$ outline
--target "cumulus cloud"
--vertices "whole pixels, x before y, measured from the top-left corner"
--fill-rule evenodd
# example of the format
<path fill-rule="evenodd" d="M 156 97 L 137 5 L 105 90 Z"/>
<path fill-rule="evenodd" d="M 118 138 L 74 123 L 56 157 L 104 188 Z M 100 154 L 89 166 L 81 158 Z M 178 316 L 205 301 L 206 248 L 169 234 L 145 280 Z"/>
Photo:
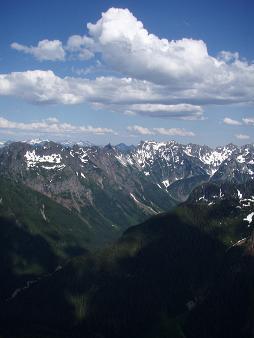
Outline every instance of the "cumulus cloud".
<path fill-rule="evenodd" d="M 137 125 L 132 125 L 134 126 L 129 126 L 128 125 L 127 130 L 133 132 L 137 134 L 144 135 L 155 135 L 174 136 L 191 137 L 196 135 L 193 132 L 185 130 L 186 129 L 180 128 L 153 128 L 151 129 Z"/>
<path fill-rule="evenodd" d="M 93 52 L 92 53 L 93 40 L 86 36 L 73 35 L 68 38 L 66 45 L 65 45 L 59 40 L 51 40 L 45 39 L 38 42 L 37 46 L 28 46 L 15 42 L 11 43 L 11 48 L 24 53 L 32 55 L 40 61 L 65 61 L 67 53 L 69 59 L 73 59 L 88 60 L 95 56 Z"/>
<path fill-rule="evenodd" d="M 239 58 L 240 56 L 238 52 L 222 51 L 218 53 L 218 59 L 227 63 L 231 63 L 236 61 L 240 59 Z"/>
<path fill-rule="evenodd" d="M 238 53 L 234 53 L 222 51 L 217 59 L 209 55 L 205 42 L 201 40 L 187 39 L 175 40 L 161 39 L 155 35 L 148 32 L 144 27 L 142 22 L 138 20 L 128 9 L 110 8 L 107 12 L 103 13 L 100 19 L 94 24 L 90 23 L 87 25 L 89 36 L 93 41 L 93 50 L 100 53 L 105 63 L 106 63 L 115 70 L 132 77 L 168 86 L 176 91 L 181 90 L 189 90 L 189 96 L 196 96 L 201 90 L 206 101 L 211 94 L 222 101 L 224 91 L 233 96 L 241 97 L 250 94 L 250 87 L 254 87 L 254 65 L 240 60 Z M 239 87 L 239 85 L 244 85 L 244 90 Z M 245 95 L 242 91 L 246 91 Z M 251 98 L 253 102 L 253 94 Z"/>
<path fill-rule="evenodd" d="M 42 104 L 58 103 L 67 104 L 75 104 L 85 102 L 89 102 L 97 108 L 107 108 L 112 110 L 140 114 L 155 117 L 169 117 L 185 119 L 197 119 L 202 117 L 203 109 L 199 106 L 188 104 L 166 104 L 172 100 L 171 94 L 164 92 L 161 86 L 156 85 L 146 81 L 142 81 L 130 78 L 103 77 L 99 77 L 93 80 L 82 78 L 77 78 L 69 77 L 61 78 L 57 76 L 51 71 L 33 70 L 35 71 L 15 72 L 7 74 L 0 74 L 0 95 L 13 95 L 21 98 L 33 103 Z M 165 102 L 165 104 L 158 103 Z"/>
<path fill-rule="evenodd" d="M 245 124 L 249 125 L 253 125 L 254 127 L 254 118 L 252 117 L 246 117 L 248 118 L 244 118 L 242 119 Z"/>
<path fill-rule="evenodd" d="M 187 120 L 202 119 L 204 107 L 210 104 L 217 104 L 221 105 L 239 103 L 254 104 L 254 64 L 241 59 L 237 52 L 222 51 L 217 57 L 209 55 L 205 42 L 201 40 L 187 39 L 173 40 L 163 39 L 147 31 L 144 26 L 128 9 L 111 8 L 101 16 L 98 21 L 87 25 L 88 35 L 71 35 L 64 46 L 59 40 L 50 41 L 46 40 L 40 41 L 36 47 L 28 47 L 14 43 L 11 47 L 32 54 L 41 60 L 50 59 L 78 58 L 86 60 L 96 56 L 109 71 L 115 71 L 119 76 L 102 76 L 95 79 L 68 77 L 62 78 L 57 76 L 51 71 L 29 71 L 21 73 L 0 74 L 0 95 L 14 95 L 33 103 L 51 103 L 74 104 L 85 102 L 89 102 L 98 108 L 108 109 L 128 114 L 140 114 L 145 116 L 187 119 Z M 54 54 L 54 50 L 59 51 Z"/>
<path fill-rule="evenodd" d="M 177 103 L 174 93 L 168 91 L 162 86 L 147 81 L 143 81 L 130 78 L 104 77 L 99 77 L 93 80 L 85 78 L 67 77 L 62 78 L 55 75 L 53 71 L 49 71 L 33 70 L 35 71 L 15 72 L 4 74 L 0 74 L 0 95 L 16 96 L 32 103 L 39 104 L 52 104 L 56 103 L 67 104 L 76 104 L 84 102 L 89 102 L 93 104 L 98 108 L 106 108 L 117 111 L 133 113 L 155 117 L 170 117 L 184 119 L 198 119 L 202 118 L 203 110 L 201 106 L 188 103 Z"/>
<path fill-rule="evenodd" d="M 245 134 L 236 134 L 235 137 L 240 140 L 245 140 L 250 139 L 250 136 Z"/>
<path fill-rule="evenodd" d="M 78 93 L 74 93 L 74 90 L 71 90 L 70 85 L 68 80 L 62 79 L 58 77 L 51 71 L 43 71 L 37 70 L 33 71 L 19 72 L 15 72 L 8 74 L 0 74 L 0 95 L 9 95 L 18 97 L 30 102 L 35 103 L 57 103 L 70 104 L 77 103 L 81 102 L 81 98 L 79 97 Z"/>
<path fill-rule="evenodd" d="M 7 74 L 0 74 L 0 95 L 13 95 L 34 103 L 52 103 L 75 104 L 87 101 L 100 104 L 126 104 L 140 101 L 142 102 L 152 100 L 158 101 L 162 98 L 161 94 L 154 88 L 152 89 L 149 83 L 139 81 L 128 78 L 100 77 L 94 80 L 69 77 L 61 78 L 57 76 L 51 71 L 33 70 L 35 71 L 15 72 Z"/>
<path fill-rule="evenodd" d="M 65 48 L 66 51 L 70 52 L 73 58 L 77 58 L 81 60 L 87 60 L 91 59 L 94 55 L 93 50 L 92 52 L 93 46 L 93 40 L 87 36 L 73 35 L 68 38 Z"/>
<path fill-rule="evenodd" d="M 242 121 L 241 123 L 240 121 L 229 118 L 227 118 L 227 117 L 223 119 L 224 124 L 237 126 L 238 125 L 242 125 Z"/>
<path fill-rule="evenodd" d="M 77 126 L 67 123 L 61 123 L 58 119 L 54 118 L 49 118 L 41 121 L 28 123 L 19 122 L 11 121 L 5 118 L 0 117 L 0 129 L 9 130 L 13 130 L 27 132 L 31 132 L 55 134 L 63 134 L 67 133 L 76 134 L 88 133 L 100 135 L 101 134 L 117 134 L 114 130 L 107 128 L 89 126 Z"/>
<path fill-rule="evenodd" d="M 101 18 L 94 24 L 90 23 L 87 26 L 89 35 L 93 40 L 96 47 L 96 51 L 101 54 L 104 61 L 114 69 L 126 75 L 162 84 L 168 84 L 173 81 L 175 85 L 181 85 L 180 80 L 198 80 L 201 66 L 206 66 L 209 61 L 206 45 L 203 41 L 199 40 L 185 39 L 174 41 L 170 41 L 166 39 L 161 39 L 147 31 L 141 22 L 127 9 L 110 8 L 107 12 L 103 13 Z"/>
<path fill-rule="evenodd" d="M 65 52 L 61 41 L 57 40 L 52 40 L 44 39 L 46 40 L 39 41 L 37 46 L 26 46 L 15 42 L 11 44 L 11 48 L 12 48 L 18 51 L 24 52 L 24 53 L 33 55 L 36 58 L 41 61 L 46 61 L 50 60 L 51 61 L 64 60 L 65 58 Z"/>

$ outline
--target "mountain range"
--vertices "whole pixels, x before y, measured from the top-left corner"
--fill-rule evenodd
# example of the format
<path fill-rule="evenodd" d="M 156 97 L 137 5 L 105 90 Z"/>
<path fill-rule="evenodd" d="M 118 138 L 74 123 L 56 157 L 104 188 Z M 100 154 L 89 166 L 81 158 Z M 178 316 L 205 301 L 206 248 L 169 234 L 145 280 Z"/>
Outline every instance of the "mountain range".
<path fill-rule="evenodd" d="M 39 338 L 80 337 L 125 338 L 184 337 L 189 338 L 252 337 L 253 327 L 251 319 L 254 289 L 253 265 L 254 179 L 254 144 L 238 147 L 231 144 L 214 149 L 193 144 L 183 145 L 173 142 L 141 142 L 138 146 L 115 145 L 97 146 L 86 143 L 75 144 L 36 140 L 34 141 L 7 143 L 0 150 L 0 252 L 0 272 L 3 277 L 0 282 L 0 334 L 5 338 Z"/>
<path fill-rule="evenodd" d="M 75 210 L 85 223 L 89 226 L 92 220 L 94 228 L 102 224 L 115 232 L 123 230 L 126 223 L 130 225 L 143 220 L 145 216 L 152 215 L 162 211 L 167 211 L 179 203 L 185 201 L 194 188 L 204 182 L 221 182 L 228 181 L 236 183 L 243 183 L 254 178 L 254 145 L 239 147 L 230 144 L 224 147 L 219 147 L 214 150 L 206 146 L 199 146 L 194 144 L 182 145 L 173 141 L 161 143 L 148 141 L 142 142 L 137 147 L 120 144 L 114 147 L 110 145 L 103 147 L 79 143 L 73 145 L 50 142 L 31 141 L 12 143 L 0 149 L 0 175 L 22 183 L 32 189 L 45 195 L 69 209 Z"/>
<path fill-rule="evenodd" d="M 68 337 L 138 338 L 167 337 L 179 338 L 252 337 L 253 327 L 252 317 L 254 284 L 253 267 L 253 222 L 247 217 L 253 209 L 254 197 L 254 181 L 247 184 L 219 183 L 205 183 L 195 189 L 187 200 L 170 212 L 153 216 L 142 224 L 128 228 L 118 241 L 104 249 L 85 253 L 66 262 L 52 274 L 46 276 L 13 293 L 11 298 L 2 303 L 0 311 L 1 334 L 5 337 L 41 337 L 45 338 Z"/>

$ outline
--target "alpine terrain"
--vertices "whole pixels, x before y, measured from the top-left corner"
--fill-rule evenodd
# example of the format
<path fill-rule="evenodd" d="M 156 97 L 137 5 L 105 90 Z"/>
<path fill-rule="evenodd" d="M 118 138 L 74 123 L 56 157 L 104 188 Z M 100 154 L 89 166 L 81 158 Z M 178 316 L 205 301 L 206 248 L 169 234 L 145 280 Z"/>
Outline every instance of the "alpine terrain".
<path fill-rule="evenodd" d="M 41 338 L 78 337 L 101 338 L 208 337 L 250 337 L 253 331 L 252 318 L 254 283 L 252 256 L 253 252 L 254 192 L 254 148 L 252 144 L 238 147 L 231 144 L 214 149 L 192 144 L 184 145 L 171 141 L 162 143 L 151 141 L 142 142 L 137 146 L 115 145 L 97 146 L 89 144 L 69 144 L 38 140 L 3 144 L 0 150 L 0 169 L 1 273 L 0 334 L 5 338 Z"/>

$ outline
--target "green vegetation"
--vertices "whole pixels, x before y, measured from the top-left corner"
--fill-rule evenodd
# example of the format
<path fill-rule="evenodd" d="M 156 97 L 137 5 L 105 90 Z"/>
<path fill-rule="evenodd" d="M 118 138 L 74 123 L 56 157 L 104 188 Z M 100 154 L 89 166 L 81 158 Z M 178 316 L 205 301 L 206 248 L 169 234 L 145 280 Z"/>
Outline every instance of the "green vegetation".
<path fill-rule="evenodd" d="M 72 212 L 43 195 L 32 190 L 20 184 L 0 178 L 0 196 L 1 200 L 0 207 L 0 274 L 5 277 L 1 279 L 1 298 L 11 294 L 10 292 L 19 287 L 26 281 L 36 277 L 53 271 L 58 265 L 63 263 L 65 260 L 78 254 L 84 254 L 89 246 L 91 239 L 91 232 L 85 223 Z"/>
<path fill-rule="evenodd" d="M 48 261 L 54 266 L 72 255 L 77 255 L 63 263 L 63 268 L 43 278 L 12 299 L 1 303 L 0 310 L 0 334 L 5 338 L 150 338 L 252 338 L 253 324 L 254 266 L 253 256 L 254 240 L 251 229 L 243 220 L 243 209 L 237 208 L 239 200 L 229 194 L 230 198 L 220 198 L 211 204 L 200 201 L 196 190 L 188 201 L 179 206 L 172 212 L 153 216 L 147 221 L 126 230 L 119 240 L 103 249 L 79 255 L 69 248 L 85 248 L 84 239 L 69 236 L 68 218 L 57 232 L 59 237 L 50 237 L 48 233 L 49 229 L 58 228 L 57 223 L 50 223 L 49 227 L 39 208 L 43 202 L 46 217 L 54 221 L 54 216 L 46 197 L 28 190 L 18 191 L 19 187 L 5 184 L 8 189 L 19 193 L 26 192 L 19 202 L 26 204 L 26 197 L 33 201 L 33 212 L 24 215 L 27 225 L 23 225 L 22 207 L 1 210 L 10 223 L 5 225 L 2 238 L 12 238 L 12 241 L 3 241 L 3 251 L 8 253 L 4 273 L 11 281 L 15 280 L 7 268 L 11 266 L 15 268 L 15 277 L 20 276 L 20 271 L 26 271 L 26 278 L 31 271 L 35 274 L 41 274 L 43 270 L 49 267 Z M 105 198 L 112 198 L 112 203 L 105 203 L 105 212 L 113 213 L 114 204 L 123 202 L 114 198 L 118 193 L 107 188 Z M 76 214 L 64 208 L 58 210 L 63 212 L 64 217 L 76 217 Z M 248 238 L 240 245 L 233 245 L 243 237 Z M 214 187 L 208 187 L 214 196 Z M 11 218 L 12 213 L 20 218 Z M 34 225 L 39 214 L 38 225 Z M 9 236 L 6 228 L 13 232 Z M 120 217 L 117 212 L 112 217 Z M 14 202 L 16 194 L 12 192 Z M 106 227 L 113 226 L 106 222 Z M 86 212 L 83 208 L 80 215 Z M 96 232 L 100 228 L 96 224 Z M 66 246 L 60 245 L 62 241 Z M 56 219 L 61 219 L 59 214 Z"/>
<path fill-rule="evenodd" d="M 80 336 L 111 338 L 151 337 L 152 332 L 156 333 L 153 337 L 163 338 L 169 335 L 176 338 L 184 337 L 182 332 L 181 321 L 178 317 L 187 311 L 187 303 L 198 295 L 202 297 L 204 292 L 212 282 L 219 265 L 225 254 L 225 246 L 196 228 L 185 223 L 175 214 L 154 216 L 144 224 L 128 229 L 119 242 L 101 251 L 72 259 L 66 266 L 51 277 L 35 285 L 5 306 L 2 314 L 3 326 L 3 332 L 10 318 L 16 322 L 15 337 L 22 337 L 20 327 L 29 327 L 25 333 L 35 337 L 39 330 L 42 337 L 82 337 Z"/>
<path fill-rule="evenodd" d="M 203 231 L 216 238 L 226 245 L 226 246 L 230 246 L 236 242 L 240 239 L 244 237 L 248 237 L 251 233 L 252 229 L 247 227 L 246 222 L 242 222 L 244 217 L 240 209 L 237 209 L 234 201 L 222 200 L 222 201 L 211 206 L 208 206 L 207 203 L 201 203 L 197 204 L 189 203 L 184 204 L 178 207 L 175 212 L 179 215 L 179 217 L 190 225 L 197 226 Z"/>

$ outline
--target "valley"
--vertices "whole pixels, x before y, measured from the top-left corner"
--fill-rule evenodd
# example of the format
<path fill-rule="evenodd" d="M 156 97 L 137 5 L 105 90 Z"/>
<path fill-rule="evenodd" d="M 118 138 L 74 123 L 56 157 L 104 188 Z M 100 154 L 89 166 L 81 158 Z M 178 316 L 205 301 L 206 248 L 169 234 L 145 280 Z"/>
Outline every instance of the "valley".
<path fill-rule="evenodd" d="M 214 337 L 212 328 L 209 334 L 199 330 L 199 319 L 210 325 L 209 306 L 213 306 L 223 318 L 227 310 L 233 319 L 235 315 L 226 298 L 224 307 L 220 307 L 215 301 L 225 287 L 233 292 L 240 272 L 247 273 L 245 264 L 251 264 L 254 199 L 253 146 L 247 145 L 240 148 L 230 145 L 213 150 L 205 146 L 191 145 L 184 146 L 174 142 L 160 143 L 146 141 L 136 147 L 118 146 L 65 145 L 52 142 L 23 142 L 7 144 L 0 151 L 1 275 L 6 276 L 1 281 L 1 295 L 0 318 L 3 336 L 16 338 L 33 337 L 53 338 L 62 337 L 139 337 Z M 239 324 L 234 330 L 230 327 L 231 337 L 240 337 L 246 328 Z M 231 275 L 235 265 L 238 272 L 225 284 L 229 277 L 219 277 L 225 274 Z M 221 322 L 223 329 L 226 324 Z"/>

